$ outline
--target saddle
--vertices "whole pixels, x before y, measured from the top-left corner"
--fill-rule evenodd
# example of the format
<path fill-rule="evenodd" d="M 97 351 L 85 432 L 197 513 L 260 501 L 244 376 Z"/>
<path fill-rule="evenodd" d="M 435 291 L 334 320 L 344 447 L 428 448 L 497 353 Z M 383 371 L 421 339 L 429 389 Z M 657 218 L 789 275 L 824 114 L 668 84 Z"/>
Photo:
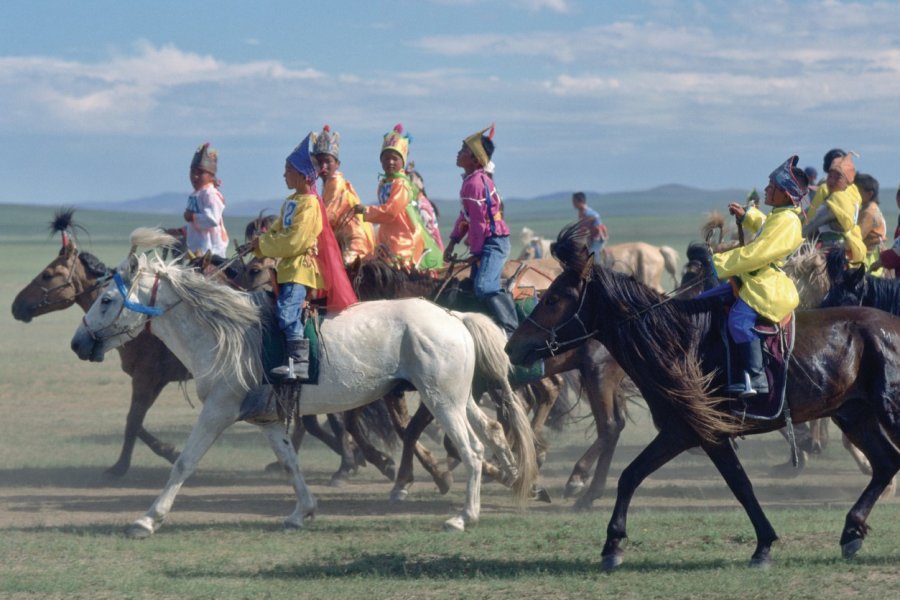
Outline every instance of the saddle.
<path fill-rule="evenodd" d="M 736 413 L 749 412 L 755 419 L 776 420 L 781 416 L 786 405 L 786 391 L 788 371 L 788 365 L 794 342 L 794 320 L 792 313 L 779 323 L 775 323 L 760 317 L 753 329 L 761 337 L 764 366 L 770 392 L 765 397 L 757 396 L 745 400 L 737 398 L 731 400 Z M 725 346 L 725 371 L 728 375 L 728 384 L 742 380 L 743 376 L 738 365 L 731 359 L 736 353 L 736 347 L 727 331 L 727 322 L 723 321 L 721 333 Z"/>
<path fill-rule="evenodd" d="M 239 420 L 246 420 L 255 424 L 264 424 L 281 421 L 288 424 L 298 411 L 301 388 L 305 385 L 314 385 L 318 384 L 321 346 L 319 328 L 322 318 L 315 307 L 308 304 L 304 308 L 305 315 L 304 336 L 310 341 L 309 364 L 309 378 L 302 381 L 287 381 L 270 373 L 273 368 L 283 365 L 287 362 L 287 352 L 283 335 L 277 323 L 277 317 L 274 311 L 266 313 L 263 324 L 262 359 L 263 365 L 263 381 L 248 391 L 241 404 Z M 275 296 L 270 292 L 253 295 L 253 302 L 260 304 L 267 302 L 275 304 Z"/>
<path fill-rule="evenodd" d="M 547 289 L 553 281 L 554 277 L 544 272 L 540 269 L 523 261 L 511 261 L 507 263 L 518 264 L 512 276 L 502 283 L 502 287 L 508 291 L 512 296 L 514 300 L 522 300 L 528 298 L 536 299 L 539 293 Z"/>

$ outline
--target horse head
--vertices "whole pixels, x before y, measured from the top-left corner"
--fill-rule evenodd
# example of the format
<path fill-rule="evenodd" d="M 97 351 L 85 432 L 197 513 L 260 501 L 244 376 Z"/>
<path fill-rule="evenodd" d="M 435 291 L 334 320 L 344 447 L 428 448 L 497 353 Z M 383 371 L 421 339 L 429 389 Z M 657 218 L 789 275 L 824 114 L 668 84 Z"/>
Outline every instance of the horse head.
<path fill-rule="evenodd" d="M 551 245 L 551 251 L 564 267 L 563 271 L 543 294 L 540 301 L 531 314 L 520 325 L 510 338 L 506 348 L 512 362 L 516 364 L 530 364 L 537 360 L 546 358 L 579 345 L 596 334 L 595 320 L 597 315 L 584 310 L 589 284 L 593 276 L 593 256 L 589 250 L 587 232 L 576 224 L 564 228 L 555 243 Z"/>
<path fill-rule="evenodd" d="M 33 280 L 18 293 L 12 304 L 13 318 L 28 323 L 32 318 L 48 313 L 67 308 L 77 302 L 82 302 L 85 309 L 92 298 L 87 297 L 98 287 L 97 280 L 107 274 L 108 269 L 92 255 L 79 252 L 76 241 L 76 230 L 85 230 L 73 221 L 74 209 L 66 208 L 57 211 L 50 225 L 51 232 L 61 234 L 61 247 L 57 256 L 35 276 Z"/>
<path fill-rule="evenodd" d="M 135 253 L 138 247 L 154 248 L 176 243 L 173 237 L 158 229 L 138 228 L 131 235 L 132 249 L 116 270 L 111 281 L 107 283 L 86 313 L 71 342 L 71 348 L 83 360 L 101 362 L 106 352 L 118 347 L 137 336 L 150 318 L 162 315 L 166 309 L 157 305 L 156 291 L 159 284 L 159 270 L 164 266 L 157 256 L 158 265 L 152 265 L 148 257 Z"/>

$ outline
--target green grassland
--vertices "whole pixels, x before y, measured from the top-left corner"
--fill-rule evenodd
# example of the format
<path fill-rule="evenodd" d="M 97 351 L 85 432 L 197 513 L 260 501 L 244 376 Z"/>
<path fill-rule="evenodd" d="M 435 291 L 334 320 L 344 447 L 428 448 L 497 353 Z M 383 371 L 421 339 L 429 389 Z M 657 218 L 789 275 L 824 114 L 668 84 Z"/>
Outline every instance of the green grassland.
<path fill-rule="evenodd" d="M 67 346 L 82 314 L 74 308 L 24 323 L 0 317 L 0 571 L 0 597 L 29 598 L 259 598 L 795 598 L 898 597 L 900 593 L 900 500 L 879 502 L 868 521 L 873 529 L 860 556 L 851 562 L 842 561 L 837 541 L 845 513 L 867 483 L 832 430 L 831 444 L 803 472 L 788 480 L 771 475 L 771 467 L 787 459 L 787 447 L 777 433 L 739 441 L 739 452 L 762 503 L 782 539 L 774 547 L 775 567 L 764 573 L 744 567 L 754 547 L 753 529 L 706 457 L 686 453 L 649 478 L 634 497 L 625 564 L 616 574 L 602 574 L 597 566 L 617 476 L 651 438 L 654 431 L 641 401 L 630 403 L 630 418 L 613 463 L 610 486 L 593 511 L 576 514 L 561 493 L 572 464 L 592 439 L 582 402 L 563 431 L 549 433 L 551 449 L 540 478 L 554 500 L 519 511 L 500 485 L 484 484 L 482 521 L 464 534 L 441 533 L 441 521 L 460 507 L 463 497 L 462 472 L 448 496 L 439 495 L 420 469 L 408 503 L 393 507 L 388 501 L 389 483 L 368 466 L 341 489 L 326 486 L 338 460 L 318 442 L 306 439 L 300 454 L 301 464 L 320 503 L 320 515 L 306 532 L 283 533 L 279 523 L 294 507 L 288 482 L 261 469 L 272 457 L 261 435 L 243 423 L 223 434 L 182 491 L 166 524 L 151 540 L 133 541 L 122 536 L 123 527 L 147 509 L 168 476 L 169 466 L 138 442 L 131 471 L 122 480 L 108 481 L 101 474 L 118 456 L 130 388 L 113 352 L 101 364 L 80 363 Z M 56 255 L 60 242 L 46 234 L 49 208 L 0 206 L 0 302 L 8 308 L 16 292 Z M 80 236 L 81 246 L 112 265 L 125 256 L 128 232 L 137 225 L 176 225 L 152 216 L 84 212 L 77 215 L 90 234 Z M 685 250 L 703 215 L 607 218 L 616 241 L 640 239 Z M 148 430 L 181 446 L 197 414 L 196 391 L 188 385 L 189 404 L 176 386 L 166 388 L 145 422 Z M 549 236 L 568 219 L 529 223 L 510 215 L 513 230 L 526 224 Z M 243 219 L 228 219 L 233 234 L 243 231 Z"/>

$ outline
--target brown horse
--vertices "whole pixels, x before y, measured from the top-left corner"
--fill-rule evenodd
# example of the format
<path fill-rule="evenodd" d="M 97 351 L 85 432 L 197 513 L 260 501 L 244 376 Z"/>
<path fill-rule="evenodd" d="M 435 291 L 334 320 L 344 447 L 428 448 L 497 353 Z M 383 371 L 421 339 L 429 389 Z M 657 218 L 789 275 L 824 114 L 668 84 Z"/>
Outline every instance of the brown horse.
<path fill-rule="evenodd" d="M 87 311 L 110 275 L 110 270 L 94 256 L 78 249 L 72 234 L 75 226 L 72 220 L 73 209 L 59 211 L 51 223 L 51 228 L 62 234 L 62 246 L 58 256 L 45 267 L 15 298 L 12 305 L 13 317 L 26 323 L 43 314 L 65 309 L 75 304 Z M 131 402 L 126 421 L 123 445 L 118 460 L 104 472 L 111 477 L 121 477 L 128 471 L 136 439 L 142 439 L 153 452 L 173 463 L 179 456 L 173 445 L 161 441 L 142 427 L 147 412 L 166 385 L 172 382 L 185 382 L 191 378 L 190 373 L 159 340 L 144 330 L 136 338 L 119 348 L 122 369 L 132 380 Z"/>
<path fill-rule="evenodd" d="M 514 362 L 525 364 L 595 339 L 603 343 L 640 389 L 659 431 L 655 438 L 621 474 L 616 501 L 602 554 L 602 568 L 611 569 L 621 565 L 628 507 L 635 490 L 646 477 L 688 448 L 700 446 L 708 455 L 752 521 L 758 541 L 749 565 L 768 567 L 771 548 L 777 536 L 757 500 L 749 480 L 730 443 L 731 436 L 761 433 L 783 427 L 785 419 L 739 421 L 726 410 L 729 402 L 714 395 L 725 383 L 720 361 L 724 351 L 720 334 L 723 312 L 716 299 L 686 301 L 668 300 L 633 279 L 590 264 L 585 236 L 574 226 L 562 230 L 554 250 L 566 269 L 545 294 L 528 320 L 515 331 L 506 348 Z M 871 308 L 833 308 L 796 313 L 796 341 L 790 362 L 786 397 L 793 418 L 799 422 L 829 416 L 868 458 L 874 470 L 869 483 L 847 515 L 839 543 L 846 559 L 860 551 L 868 531 L 867 518 L 878 498 L 900 467 L 900 399 L 895 395 L 900 386 L 900 319 Z"/>

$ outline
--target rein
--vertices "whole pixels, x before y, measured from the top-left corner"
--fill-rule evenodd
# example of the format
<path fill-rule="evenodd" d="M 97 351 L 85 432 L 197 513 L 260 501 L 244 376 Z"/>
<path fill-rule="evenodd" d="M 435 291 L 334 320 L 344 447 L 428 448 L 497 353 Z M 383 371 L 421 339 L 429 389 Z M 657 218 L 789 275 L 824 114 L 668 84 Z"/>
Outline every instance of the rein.
<path fill-rule="evenodd" d="M 583 286 L 580 294 L 578 307 L 573 315 L 562 323 L 551 328 L 547 328 L 543 326 L 536 321 L 529 315 L 526 320 L 544 332 L 549 336 L 545 344 L 551 356 L 555 356 L 560 350 L 575 345 L 581 341 L 593 338 L 595 334 L 600 330 L 596 328 L 589 332 L 588 328 L 582 319 L 580 314 L 583 308 L 586 296 L 589 279 L 583 278 L 582 280 Z M 572 339 L 564 340 L 561 342 L 557 341 L 557 331 L 563 329 L 573 320 L 578 322 L 581 326 L 582 330 L 582 335 Z"/>
<path fill-rule="evenodd" d="M 123 297 L 123 302 L 115 316 L 110 323 L 96 330 L 92 330 L 86 321 L 87 313 L 83 316 L 82 323 L 91 338 L 97 342 L 124 334 L 130 339 L 135 339 L 133 332 L 138 329 L 141 325 L 130 327 L 121 328 L 108 335 L 101 336 L 100 333 L 113 327 L 120 316 L 126 309 L 149 317 L 143 324 L 144 329 L 150 331 L 150 320 L 154 317 L 161 316 L 166 312 L 163 308 L 154 306 L 158 290 L 160 278 L 159 272 L 155 274 L 154 284 L 151 289 L 151 296 L 150 305 L 145 305 L 129 300 L 128 296 L 131 290 L 126 289 L 124 281 L 120 273 L 116 270 L 112 277 L 118 292 Z"/>

